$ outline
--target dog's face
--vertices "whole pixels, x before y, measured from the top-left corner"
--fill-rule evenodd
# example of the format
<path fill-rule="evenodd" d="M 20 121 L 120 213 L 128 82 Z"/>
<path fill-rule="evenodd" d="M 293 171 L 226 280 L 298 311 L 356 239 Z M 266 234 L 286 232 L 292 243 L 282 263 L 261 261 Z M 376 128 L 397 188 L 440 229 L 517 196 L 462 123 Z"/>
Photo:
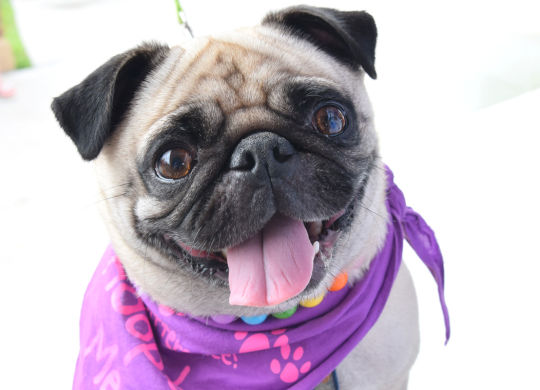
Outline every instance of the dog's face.
<path fill-rule="evenodd" d="M 105 218 L 115 247 L 132 282 L 159 302 L 196 315 L 226 314 L 249 315 L 287 309 L 302 299 L 320 294 L 342 270 L 358 270 L 373 257 L 385 235 L 384 174 L 379 159 L 370 106 L 363 85 L 364 72 L 374 77 L 375 24 L 369 14 L 298 6 L 268 16 L 260 26 L 217 37 L 196 39 L 186 48 L 146 44 L 111 59 L 81 83 L 53 101 L 54 114 L 86 160 L 96 159 Z"/>

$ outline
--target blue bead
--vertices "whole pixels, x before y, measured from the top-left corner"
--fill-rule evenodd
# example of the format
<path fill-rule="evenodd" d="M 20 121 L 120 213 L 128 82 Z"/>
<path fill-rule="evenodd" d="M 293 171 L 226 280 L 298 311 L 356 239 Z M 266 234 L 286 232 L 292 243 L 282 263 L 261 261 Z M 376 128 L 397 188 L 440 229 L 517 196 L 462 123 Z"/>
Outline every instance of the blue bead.
<path fill-rule="evenodd" d="M 242 316 L 241 319 L 246 323 L 250 325 L 257 325 L 262 323 L 266 320 L 267 316 L 266 314 L 262 314 L 264 315 L 254 316 Z"/>

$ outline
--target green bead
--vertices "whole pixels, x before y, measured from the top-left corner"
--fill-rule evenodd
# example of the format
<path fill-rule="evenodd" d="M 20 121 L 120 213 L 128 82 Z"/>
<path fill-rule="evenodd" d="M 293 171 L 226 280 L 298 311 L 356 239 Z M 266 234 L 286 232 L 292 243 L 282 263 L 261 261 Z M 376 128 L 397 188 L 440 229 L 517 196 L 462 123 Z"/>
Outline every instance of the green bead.
<path fill-rule="evenodd" d="M 275 313 L 271 315 L 279 319 L 285 319 L 290 317 L 296 312 L 297 308 L 297 306 L 294 307 L 284 312 L 276 313 Z"/>

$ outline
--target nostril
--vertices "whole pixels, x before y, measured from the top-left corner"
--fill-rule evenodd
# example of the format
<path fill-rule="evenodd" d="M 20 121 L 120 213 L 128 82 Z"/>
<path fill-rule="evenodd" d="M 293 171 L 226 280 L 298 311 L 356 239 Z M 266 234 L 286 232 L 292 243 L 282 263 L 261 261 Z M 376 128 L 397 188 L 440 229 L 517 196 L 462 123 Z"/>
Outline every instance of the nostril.
<path fill-rule="evenodd" d="M 281 153 L 278 146 L 277 146 L 273 148 L 273 156 L 275 160 L 281 163 L 285 162 L 290 156 L 291 155 L 285 155 Z"/>
<path fill-rule="evenodd" d="M 232 153 L 229 163 L 229 169 L 237 171 L 251 171 L 257 174 L 276 174 L 278 171 L 287 169 L 285 162 L 287 162 L 295 155 L 296 150 L 292 144 L 286 139 L 276 134 L 268 132 L 261 132 L 252 134 L 241 140 L 236 146 Z"/>
<path fill-rule="evenodd" d="M 292 156 L 293 156 L 295 151 L 293 146 L 288 142 L 286 140 L 286 143 L 281 143 L 281 142 L 272 149 L 273 156 L 275 160 L 281 163 L 285 162 L 286 161 Z"/>
<path fill-rule="evenodd" d="M 243 170 L 244 169 L 247 170 L 251 170 L 255 167 L 256 163 L 252 153 L 248 152 L 245 154 Z"/>
<path fill-rule="evenodd" d="M 243 150 L 241 153 L 233 155 L 230 165 L 230 169 L 236 170 L 247 171 L 251 170 L 255 167 L 256 163 L 255 159 L 251 151 L 247 150 Z"/>

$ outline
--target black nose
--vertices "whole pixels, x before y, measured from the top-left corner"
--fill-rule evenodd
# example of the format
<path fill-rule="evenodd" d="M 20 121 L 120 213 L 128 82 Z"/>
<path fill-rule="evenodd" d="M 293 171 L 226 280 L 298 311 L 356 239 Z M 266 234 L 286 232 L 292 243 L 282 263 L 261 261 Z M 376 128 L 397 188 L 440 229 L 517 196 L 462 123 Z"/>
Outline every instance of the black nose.
<path fill-rule="evenodd" d="M 256 175 L 265 174 L 272 176 L 278 176 L 289 168 L 287 163 L 296 152 L 292 144 L 286 139 L 274 133 L 268 132 L 262 132 L 253 134 L 241 140 L 236 147 L 232 154 L 229 166 L 230 170 L 243 171 L 250 172 Z"/>

